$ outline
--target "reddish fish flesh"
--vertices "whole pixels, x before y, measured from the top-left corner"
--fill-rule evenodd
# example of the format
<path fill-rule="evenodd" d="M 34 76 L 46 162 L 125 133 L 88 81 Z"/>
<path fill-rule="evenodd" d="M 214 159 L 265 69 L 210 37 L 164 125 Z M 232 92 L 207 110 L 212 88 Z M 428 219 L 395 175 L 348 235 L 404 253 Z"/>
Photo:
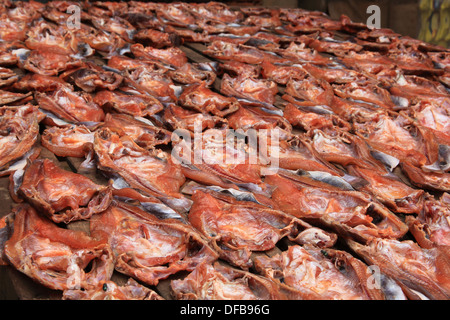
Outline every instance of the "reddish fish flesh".
<path fill-rule="evenodd" d="M 248 100 L 265 105 L 271 106 L 276 102 L 275 97 L 278 93 L 278 88 L 275 82 L 268 80 L 239 76 L 235 78 L 230 77 L 227 73 L 222 78 L 221 86 L 220 90 L 222 94 L 240 99 Z"/>
<path fill-rule="evenodd" d="M 405 221 L 408 225 L 411 232 L 416 240 L 422 248 L 430 249 L 437 246 L 450 246 L 450 210 L 449 203 L 445 201 L 445 197 L 449 195 L 445 193 L 439 200 L 429 196 L 427 198 L 424 202 L 422 210 L 415 216 L 408 216 Z"/>
<path fill-rule="evenodd" d="M 207 192 L 197 189 L 192 196 L 193 204 L 188 216 L 190 223 L 208 239 L 212 247 L 220 254 L 221 258 L 236 266 L 246 270 L 252 266 L 251 253 L 255 251 L 261 252 L 273 249 L 278 241 L 285 237 L 297 243 L 308 244 L 320 247 L 330 247 L 337 241 L 337 236 L 312 226 L 281 211 L 271 209 L 253 202 L 237 201 L 232 197 L 220 196 L 212 192 Z"/>
<path fill-rule="evenodd" d="M 445 300 L 449 299 L 450 293 L 450 281 L 447 275 L 450 261 L 448 247 L 444 246 L 440 246 L 428 249 L 421 248 L 417 243 L 409 240 L 402 241 L 390 239 L 386 239 L 374 238 L 365 245 L 349 240 L 350 247 L 370 265 L 377 265 L 381 271 L 397 281 L 409 299 L 430 299 Z"/>
<path fill-rule="evenodd" d="M 243 45 L 239 45 L 224 41 L 219 40 L 215 40 L 210 43 L 206 50 L 203 51 L 203 53 L 209 56 L 222 60 L 234 60 L 240 62 L 252 64 L 259 64 L 265 61 L 282 63 L 283 62 L 289 62 L 289 59 L 283 58 L 276 54 L 267 52 L 250 46 Z"/>
<path fill-rule="evenodd" d="M 214 70 L 211 66 L 206 63 L 186 63 L 181 67 L 174 70 L 167 71 L 169 75 L 173 81 L 184 84 L 192 84 L 204 82 L 209 86 L 213 84 L 216 79 L 216 74 Z"/>
<path fill-rule="evenodd" d="M 14 209 L 14 232 L 5 245 L 5 254 L 10 264 L 34 280 L 54 290 L 79 289 L 87 289 L 97 285 L 100 281 L 107 281 L 111 278 L 114 266 L 113 261 L 114 257 L 110 247 L 107 243 L 95 239 L 83 232 L 59 227 L 48 219 L 38 213 L 29 204 L 22 204 Z"/>
<path fill-rule="evenodd" d="M 81 60 L 74 58 L 69 55 L 56 53 L 50 50 L 42 49 L 38 48 L 30 51 L 27 57 L 24 61 L 19 63 L 20 66 L 25 69 L 32 72 L 43 75 L 52 76 L 58 75 L 58 73 L 69 69 L 78 67 L 82 64 Z"/>
<path fill-rule="evenodd" d="M 271 257 L 258 256 L 255 262 L 256 268 L 261 274 L 277 282 L 287 293 L 288 299 L 299 300 L 384 300 L 385 297 L 381 289 L 371 285 L 372 273 L 364 263 L 346 252 L 332 249 L 323 249 L 293 245 L 282 253 Z"/>
<path fill-rule="evenodd" d="M 64 290 L 62 299 L 66 300 L 164 300 L 164 298 L 154 291 L 140 284 L 130 277 L 125 284 L 121 286 L 112 281 L 99 282 L 98 286 L 85 290 Z"/>
<path fill-rule="evenodd" d="M 173 162 L 170 156 L 148 150 L 138 146 L 129 136 L 121 136 L 107 128 L 103 128 L 96 131 L 94 137 L 94 150 L 97 161 L 97 167 L 104 172 L 120 176 L 133 188 L 140 190 L 146 194 L 162 199 L 178 209 L 183 210 L 187 210 L 189 201 L 178 191 L 186 179 L 182 172 L 180 165 Z"/>
<path fill-rule="evenodd" d="M 70 126 L 62 127 L 53 126 L 44 130 L 41 137 L 41 144 L 56 155 L 62 157 L 76 157 L 80 158 L 84 157 L 93 149 L 94 137 L 94 132 L 85 126 L 83 125 L 74 125 Z"/>
<path fill-rule="evenodd" d="M 135 56 L 139 58 L 139 57 L 151 59 L 155 59 L 170 66 L 177 68 L 181 67 L 188 62 L 186 55 L 180 48 L 176 47 L 171 47 L 164 49 L 160 49 L 154 48 L 150 46 L 145 47 L 141 44 L 131 44 L 131 50 Z"/>
<path fill-rule="evenodd" d="M 398 213 L 419 214 L 423 209 L 423 203 L 425 192 L 424 190 L 413 188 L 407 185 L 396 176 L 391 174 L 382 175 L 371 170 L 360 167 L 350 167 L 349 172 L 354 175 L 360 177 L 369 183 L 361 187 L 359 190 L 373 195 L 385 205 L 393 211 Z"/>
<path fill-rule="evenodd" d="M 73 123 L 82 122 L 100 122 L 104 120 L 105 112 L 96 104 L 95 104 L 91 96 L 86 93 L 73 90 L 66 86 L 61 86 L 51 92 L 35 92 L 35 98 L 39 104 L 39 107 L 52 113 L 62 119 Z"/>
<path fill-rule="evenodd" d="M 60 75 L 60 79 L 61 78 L 86 92 L 90 93 L 99 90 L 106 89 L 111 91 L 117 89 L 121 84 L 124 77 L 115 72 L 107 71 L 103 69 L 97 65 L 92 63 L 86 63 L 80 67 L 73 70 L 66 71 Z"/>
<path fill-rule="evenodd" d="M 149 121 L 143 118 L 137 118 L 124 114 L 114 114 L 108 113 L 105 118 L 102 128 L 107 128 L 114 132 L 118 133 L 121 136 L 127 136 L 134 140 L 135 143 L 141 147 L 147 149 L 151 149 L 159 145 L 166 145 L 170 143 L 172 133 L 169 131 L 154 125 Z"/>
<path fill-rule="evenodd" d="M 111 246 L 114 255 L 115 269 L 124 274 L 137 279 L 149 285 L 157 285 L 161 280 L 181 271 L 192 271 L 199 264 L 203 262 L 211 263 L 217 259 L 217 253 L 211 249 L 203 238 L 190 226 L 178 220 L 172 219 L 160 219 L 152 214 L 137 207 L 120 202 L 116 202 L 102 214 L 92 218 L 90 223 L 91 233 L 93 237 L 107 241 Z"/>
<path fill-rule="evenodd" d="M 120 113 L 138 117 L 145 117 L 154 115 L 163 110 L 165 108 L 160 101 L 151 95 L 135 92 L 134 94 L 125 92 L 120 90 L 113 90 L 115 91 L 105 90 L 98 91 L 93 98 L 93 101 L 105 111 L 115 111 Z"/>
<path fill-rule="evenodd" d="M 309 177 L 290 174 L 278 174 L 265 177 L 265 183 L 276 188 L 272 194 L 272 198 L 281 210 L 312 223 L 318 223 L 332 228 L 338 233 L 344 236 L 355 237 L 361 239 L 370 239 L 374 237 L 399 239 L 408 231 L 408 227 L 393 213 L 363 192 L 343 190 L 327 183 L 315 180 Z"/>
<path fill-rule="evenodd" d="M 164 108 L 163 120 L 165 124 L 169 126 L 171 130 L 183 129 L 187 130 L 193 135 L 196 130 L 202 132 L 207 129 L 217 128 L 221 128 L 227 125 L 227 120 L 221 117 L 209 114 L 210 113 L 199 112 L 181 107 L 175 104 L 170 104 Z"/>
<path fill-rule="evenodd" d="M 180 96 L 178 101 L 181 106 L 187 108 L 196 110 L 203 113 L 210 113 L 219 117 L 223 117 L 238 110 L 239 104 L 236 98 L 224 96 L 213 91 L 207 87 L 205 82 L 198 84 L 194 84 L 186 87 Z"/>
<path fill-rule="evenodd" d="M 39 133 L 39 123 L 43 118 L 37 107 L 32 105 L 23 105 L 25 106 L 9 107 L 0 107 L 0 152 L 1 156 L 0 161 L 0 170 L 2 171 L 7 170 L 9 165 L 14 161 L 20 158 L 30 151 L 37 141 Z"/>
<path fill-rule="evenodd" d="M 111 190 L 108 186 L 98 185 L 83 175 L 64 170 L 60 168 L 53 162 L 47 159 L 37 159 L 26 168 L 18 192 L 18 194 L 22 197 L 41 213 L 47 216 L 56 223 L 64 222 L 68 223 L 72 221 L 89 219 L 93 214 L 97 214 L 107 209 L 112 199 L 112 194 Z"/>

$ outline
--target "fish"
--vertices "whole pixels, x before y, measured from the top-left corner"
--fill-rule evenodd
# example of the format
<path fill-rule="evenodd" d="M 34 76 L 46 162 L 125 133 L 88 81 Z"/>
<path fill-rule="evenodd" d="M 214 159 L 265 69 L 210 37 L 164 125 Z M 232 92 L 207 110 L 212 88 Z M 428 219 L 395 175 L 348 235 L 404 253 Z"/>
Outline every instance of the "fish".
<path fill-rule="evenodd" d="M 149 72 L 156 72 L 164 74 L 170 69 L 174 69 L 171 67 L 166 65 L 160 61 L 157 61 L 156 59 L 141 57 L 137 58 L 133 58 L 123 55 L 114 55 L 109 57 L 108 56 L 107 67 L 118 72 L 123 72 L 127 71 L 131 72 L 139 68 L 143 68 Z"/>
<path fill-rule="evenodd" d="M 195 130 L 202 132 L 207 129 L 220 128 L 224 128 L 228 126 L 228 121 L 222 117 L 207 113 L 184 108 L 176 104 L 169 104 L 164 108 L 164 112 L 162 118 L 162 122 L 169 128 L 174 131 L 187 130 L 193 138 Z"/>
<path fill-rule="evenodd" d="M 261 29 L 260 25 L 237 24 L 235 23 L 230 24 L 226 24 L 219 22 L 213 22 L 209 20 L 200 20 L 196 25 L 200 28 L 206 33 L 211 36 L 210 40 L 219 38 L 223 39 L 223 36 L 226 35 L 225 39 L 226 38 L 230 39 L 235 37 L 239 38 L 243 38 L 242 42 L 246 42 L 245 41 L 249 35 L 253 35 Z M 213 36 L 217 34 L 219 36 Z"/>
<path fill-rule="evenodd" d="M 441 69 L 448 70 L 450 67 L 450 55 L 445 51 L 439 50 L 435 52 L 427 52 L 427 55 L 433 62 L 438 68 L 443 68 Z"/>
<path fill-rule="evenodd" d="M 311 108 L 302 105 L 298 106 L 293 103 L 289 102 L 285 106 L 283 112 L 284 117 L 292 126 L 296 128 L 300 128 L 307 132 L 317 129 L 324 131 L 330 130 L 332 132 L 337 126 L 340 130 L 351 131 L 351 125 L 340 117 L 333 113 L 329 114 L 322 114 L 314 112 L 315 111 L 310 112 Z M 286 98 L 285 96 L 282 97 Z"/>
<path fill-rule="evenodd" d="M 21 77 L 17 82 L 12 85 L 12 89 L 15 91 L 24 92 L 31 92 L 35 91 L 42 92 L 49 92 L 53 91 L 57 89 L 61 86 L 66 86 L 73 90 L 73 86 L 60 78 L 61 77 L 55 76 L 51 76 L 43 75 L 36 73 L 29 73 Z"/>
<path fill-rule="evenodd" d="M 401 44 L 394 43 L 390 47 L 390 49 L 386 56 L 390 59 L 401 69 L 408 74 L 422 75 L 423 74 L 442 74 L 444 70 L 435 68 L 433 62 L 426 53 L 412 47 L 406 47 Z"/>
<path fill-rule="evenodd" d="M 334 96 L 334 92 L 332 86 L 327 82 L 323 80 L 314 78 L 308 73 L 303 78 L 299 79 L 292 78 L 287 82 L 286 86 L 285 95 L 289 95 L 302 101 L 319 105 L 324 105 L 331 106 Z"/>
<path fill-rule="evenodd" d="M 254 25 L 259 26 L 263 28 L 274 28 L 278 27 L 282 25 L 282 23 L 280 19 L 280 14 L 279 10 L 274 9 L 267 12 L 266 12 L 262 14 L 249 14 L 245 20 L 244 19 L 244 24 L 249 25 Z"/>
<path fill-rule="evenodd" d="M 302 34 L 305 33 L 309 34 L 319 30 L 326 30 L 333 31 L 341 29 L 341 22 L 330 18 L 329 16 L 316 14 L 304 14 L 302 15 L 298 15 L 296 19 L 290 19 L 291 23 L 285 26 L 285 28 L 295 34 L 298 32 Z"/>
<path fill-rule="evenodd" d="M 409 103 L 406 106 L 412 107 L 416 104 L 423 102 L 425 103 L 434 101 L 440 98 L 444 99 L 448 98 L 448 94 L 444 85 L 437 81 L 428 79 L 422 76 L 408 75 L 406 74 L 399 77 L 392 84 L 389 89 L 391 95 L 405 100 Z M 434 99 L 430 99 L 430 97 L 434 97 Z"/>
<path fill-rule="evenodd" d="M 66 54 L 60 54 L 52 51 L 48 49 L 39 48 L 31 50 L 24 61 L 19 61 L 19 66 L 24 69 L 29 71 L 35 73 L 48 76 L 56 76 L 61 72 L 69 69 L 78 67 L 82 65 L 82 61 L 71 56 Z"/>
<path fill-rule="evenodd" d="M 197 21 L 195 17 L 192 12 L 188 9 L 187 4 L 183 3 L 178 3 L 171 5 L 163 4 L 156 9 L 156 16 L 163 21 L 171 25 L 179 27 L 183 27 L 185 28 L 191 26 L 195 26 Z"/>
<path fill-rule="evenodd" d="M 220 195 L 232 196 L 239 201 L 253 202 L 264 206 L 273 209 L 277 209 L 277 206 L 270 198 L 254 192 L 243 190 L 239 190 L 232 188 L 223 188 L 218 186 L 212 185 L 208 186 L 194 181 L 190 181 L 184 185 L 182 189 L 183 194 L 186 194 L 192 197 L 193 193 L 197 190 L 201 190 L 207 192 L 211 191 L 220 198 Z"/>
<path fill-rule="evenodd" d="M 91 20 L 92 23 L 97 30 L 101 30 L 108 34 L 114 33 L 121 37 L 124 41 L 132 43 L 133 37 L 136 32 L 136 28 L 129 22 L 125 19 L 118 16 L 112 16 L 112 17 L 101 15 L 103 16 L 98 16 Z"/>
<path fill-rule="evenodd" d="M 122 114 L 127 114 L 132 116 L 143 117 L 152 116 L 160 112 L 164 109 L 164 105 L 156 98 L 151 95 L 140 92 L 130 92 L 122 91 L 120 87 L 118 90 L 101 90 L 96 92 L 93 98 L 93 101 L 104 110 L 108 111 L 110 110 L 118 112 Z"/>
<path fill-rule="evenodd" d="M 240 75 L 253 78 L 258 78 L 262 71 L 260 66 L 250 64 L 233 60 L 228 60 L 221 62 L 218 66 L 218 71 L 221 73 L 226 73 L 233 77 L 239 76 Z"/>
<path fill-rule="evenodd" d="M 194 43 L 206 43 L 210 41 L 211 37 L 211 36 L 207 34 L 194 31 L 195 30 L 197 30 L 197 25 L 192 25 L 190 26 L 194 29 L 181 28 L 174 26 L 170 24 L 166 24 L 165 26 L 164 24 L 164 30 L 169 33 L 173 33 L 177 35 L 178 37 L 182 39 L 183 43 L 191 42 Z"/>
<path fill-rule="evenodd" d="M 214 264 L 202 263 L 195 268 L 186 278 L 177 280 L 172 280 L 170 285 L 176 299 L 179 300 L 284 300 L 285 296 L 280 291 L 275 283 L 267 278 L 249 272 L 215 263 Z"/>
<path fill-rule="evenodd" d="M 237 111 L 227 116 L 226 118 L 229 127 L 235 130 L 241 130 L 246 131 L 250 129 L 259 130 L 263 129 L 270 130 L 279 129 L 280 139 L 284 140 L 292 137 L 292 126 L 285 117 L 277 114 L 274 114 L 263 108 L 257 106 L 249 105 L 241 101 L 239 108 Z"/>
<path fill-rule="evenodd" d="M 23 56 L 29 51 L 23 43 L 22 41 L 15 40 L 13 41 L 4 41 L 0 42 L 0 66 L 7 67 L 16 66 L 20 59 L 25 57 Z"/>
<path fill-rule="evenodd" d="M 39 105 L 39 107 L 54 114 L 58 117 L 71 123 L 84 122 L 99 122 L 104 121 L 105 113 L 93 100 L 91 96 L 84 92 L 76 91 L 66 86 L 59 86 L 54 91 L 48 92 L 35 92 L 34 96 Z"/>
<path fill-rule="evenodd" d="M 157 60 L 170 66 L 174 68 L 179 68 L 188 62 L 186 55 L 180 48 L 176 47 L 170 47 L 162 49 L 154 48 L 152 46 L 148 46 L 144 47 L 141 43 L 136 43 L 132 44 L 130 49 L 133 54 L 137 57 L 147 58 L 151 60 Z"/>
<path fill-rule="evenodd" d="M 398 217 L 364 192 L 343 190 L 325 182 L 319 181 L 305 175 L 297 175 L 280 170 L 277 174 L 266 176 L 265 183 L 275 188 L 272 194 L 272 200 L 278 205 L 279 209 L 317 226 L 326 226 L 342 236 L 366 240 L 373 238 L 399 239 L 405 235 L 408 230 L 407 225 Z"/>
<path fill-rule="evenodd" d="M 375 104 L 370 103 L 352 99 L 353 98 L 340 98 L 339 96 L 335 95 L 331 106 L 332 112 L 338 116 L 343 120 L 349 123 L 355 122 L 356 123 L 363 123 L 367 121 L 375 120 L 382 116 L 386 115 L 388 111 Z"/>
<path fill-rule="evenodd" d="M 6 68 L 0 67 L 0 87 L 12 85 L 14 83 L 19 79 L 19 76 L 12 70 L 8 68 Z"/>
<path fill-rule="evenodd" d="M 265 79 L 271 80 L 275 82 L 280 85 L 286 85 L 290 79 L 299 80 L 305 78 L 309 73 L 304 69 L 302 65 L 298 64 L 287 64 L 289 65 L 281 64 L 274 64 L 268 61 L 263 61 L 261 65 L 261 76 Z"/>
<path fill-rule="evenodd" d="M 201 139 L 196 138 L 192 139 L 181 139 L 175 142 L 173 146 L 172 156 L 181 165 L 181 169 L 186 178 L 193 180 L 199 183 L 227 188 L 242 189 L 259 193 L 265 195 L 269 194 L 270 190 L 263 182 L 264 169 L 267 169 L 266 159 L 258 156 L 255 150 L 250 145 L 245 142 L 245 137 L 241 136 L 235 135 L 226 129 L 209 129 L 203 132 Z M 269 158 L 271 154 L 266 154 Z"/>
<path fill-rule="evenodd" d="M 354 257 L 347 252 L 328 248 L 323 249 L 297 245 L 293 245 L 283 252 L 272 257 L 260 256 L 256 258 L 255 267 L 258 272 L 279 284 L 286 293 L 287 299 L 300 300 L 385 300 L 385 296 L 381 288 L 371 285 L 372 272 L 364 262 Z"/>
<path fill-rule="evenodd" d="M 114 267 L 116 271 L 132 277 L 148 285 L 156 285 L 162 280 L 181 271 L 192 271 L 199 264 L 203 262 L 212 262 L 219 258 L 217 254 L 192 227 L 176 219 L 161 219 L 135 206 L 117 201 L 102 214 L 91 218 L 90 225 L 90 233 L 95 238 L 110 243 L 114 258 Z"/>
<path fill-rule="evenodd" d="M 203 52 L 205 55 L 221 60 L 232 60 L 245 63 L 252 64 L 259 64 L 266 60 L 272 62 L 289 62 L 289 59 L 281 57 L 275 53 L 267 52 L 251 46 L 247 46 L 242 44 L 237 45 L 232 43 L 220 40 L 213 40 Z"/>
<path fill-rule="evenodd" d="M 178 210 L 184 211 L 189 210 L 190 202 L 180 192 L 180 188 L 185 183 L 186 178 L 182 171 L 180 164 L 175 163 L 170 157 L 162 153 L 159 154 L 139 146 L 129 136 L 121 136 L 107 128 L 101 128 L 96 131 L 94 135 L 94 150 L 97 168 L 103 172 L 121 176 L 131 187 L 140 190 L 148 195 L 154 196 L 159 199 Z"/>
<path fill-rule="evenodd" d="M 121 90 L 129 93 L 143 93 L 151 96 L 163 103 L 169 103 L 178 101 L 178 96 L 176 92 L 174 83 L 168 74 L 157 71 L 153 71 L 149 70 L 145 67 L 139 67 L 128 73 L 124 80 L 124 86 L 121 87 Z"/>
<path fill-rule="evenodd" d="M 428 195 L 425 197 L 422 209 L 416 216 L 407 216 L 405 222 L 408 226 L 410 231 L 421 248 L 430 249 L 437 246 L 449 246 L 449 234 L 450 230 L 449 215 L 449 206 L 445 199 L 448 194 L 444 193 L 441 197 L 437 199 L 432 196 Z"/>
<path fill-rule="evenodd" d="M 174 70 L 169 70 L 168 73 L 172 80 L 186 85 L 205 82 L 206 86 L 211 86 L 215 81 L 217 76 L 212 66 L 206 63 L 186 63 L 182 66 Z"/>
<path fill-rule="evenodd" d="M 318 79 L 322 79 L 326 81 L 331 84 L 345 84 L 354 82 L 358 83 L 368 81 L 370 78 L 366 75 L 356 70 L 349 69 L 344 67 L 332 67 L 316 65 L 311 63 L 307 63 L 302 66 L 303 69 L 314 77 Z"/>
<path fill-rule="evenodd" d="M 106 89 L 112 91 L 118 88 L 121 84 L 123 80 L 123 76 L 117 73 L 111 71 L 107 71 L 97 65 L 93 63 L 86 62 L 81 67 L 67 71 L 63 72 L 59 77 L 67 82 L 72 84 L 78 88 L 82 89 L 85 92 L 91 93 L 98 90 Z"/>
<path fill-rule="evenodd" d="M 233 78 L 227 74 L 224 74 L 222 78 L 220 92 L 227 96 L 248 100 L 256 102 L 265 105 L 272 106 L 276 101 L 276 96 L 279 92 L 276 83 L 270 80 L 250 78 L 248 77 L 240 76 Z"/>
<path fill-rule="evenodd" d="M 398 69 L 396 65 L 393 60 L 379 52 L 369 51 L 363 51 L 357 52 L 353 51 L 349 51 L 338 58 L 338 61 L 344 65 L 348 68 L 352 69 L 372 75 L 376 76 L 378 74 L 384 72 L 388 70 L 396 70 Z"/>
<path fill-rule="evenodd" d="M 352 82 L 344 84 L 334 84 L 333 87 L 334 93 L 340 97 L 346 99 L 350 98 L 356 100 L 367 102 L 379 106 L 388 110 L 395 110 L 396 108 L 394 103 L 391 98 L 389 91 L 370 81 L 365 81 L 367 82 L 361 83 Z"/>
<path fill-rule="evenodd" d="M 96 52 L 103 56 L 108 57 L 115 56 L 113 55 L 124 53 L 130 50 L 130 44 L 118 34 L 114 32 L 110 33 L 100 29 L 94 28 L 79 28 L 74 31 L 80 39 Z"/>
<path fill-rule="evenodd" d="M 205 82 L 198 83 L 200 84 L 195 84 L 185 87 L 178 99 L 179 105 L 185 108 L 192 109 L 204 113 L 209 113 L 219 117 L 223 117 L 238 110 L 239 106 L 239 103 L 235 97 L 228 97 L 215 92 L 208 88 Z"/>
<path fill-rule="evenodd" d="M 415 127 L 413 122 L 407 117 L 400 115 L 394 117 L 390 117 L 386 115 L 372 121 L 361 124 L 357 124 L 354 126 L 356 134 L 374 149 L 387 154 L 396 158 L 403 162 L 407 162 L 420 167 L 424 165 L 429 164 L 430 160 L 429 143 L 426 136 L 427 132 Z"/>
<path fill-rule="evenodd" d="M 219 2 L 193 3 L 70 1 L 29 2 L 4 0 L 0 11 L 0 175 L 5 183 L 3 198 L 15 209 L 0 220 L 0 264 L 13 267 L 65 299 L 247 299 L 448 299 L 447 260 L 450 196 L 450 134 L 448 116 L 450 106 L 449 49 L 402 35 L 388 28 L 374 28 L 343 15 L 336 19 L 323 12 L 298 8 L 238 7 Z M 296 281 L 282 275 L 292 267 Z M 382 258 L 374 248 L 393 252 Z"/>
<path fill-rule="evenodd" d="M 338 56 L 342 54 L 345 54 L 349 52 L 360 52 L 364 49 L 360 44 L 346 40 L 337 40 L 331 37 L 322 37 L 320 36 L 315 38 L 308 42 L 308 47 L 316 50 L 319 52 L 323 52 L 331 54 Z"/>
<path fill-rule="evenodd" d="M 30 101 L 30 98 L 32 98 L 32 94 L 31 92 L 27 93 L 17 93 L 5 90 L 0 90 L 0 106 L 9 105 L 23 105 Z"/>
<path fill-rule="evenodd" d="M 91 13 L 95 15 L 107 16 L 116 15 L 129 9 L 132 7 L 125 3 L 117 3 L 110 2 L 106 3 L 99 3 L 89 4 L 85 5 L 87 6 L 86 10 Z"/>
<path fill-rule="evenodd" d="M 59 24 L 55 24 L 47 21 L 41 20 L 42 21 L 37 21 L 27 30 L 27 37 L 24 42 L 27 48 L 31 50 L 47 50 L 59 54 L 72 56 L 81 55 L 85 57 L 91 56 L 94 52 L 88 45 L 84 46 L 81 42 L 69 29 L 65 28 Z M 70 16 L 70 15 L 66 16 L 67 20 Z"/>
<path fill-rule="evenodd" d="M 205 19 L 230 24 L 234 23 L 238 23 L 243 20 L 244 16 L 242 12 L 236 11 L 231 9 L 228 5 L 218 2 L 213 1 L 208 3 L 202 4 L 196 3 L 192 3 L 186 6 L 187 10 L 197 19 Z"/>
<path fill-rule="evenodd" d="M 448 192 L 450 191 L 450 174 L 446 172 L 435 172 L 426 170 L 410 162 L 405 161 L 399 164 L 402 171 L 408 179 L 414 186 L 428 190 Z"/>
<path fill-rule="evenodd" d="M 181 41 L 177 34 L 160 31 L 152 28 L 144 28 L 136 30 L 138 31 L 133 35 L 133 41 L 140 43 L 146 46 L 150 46 L 159 49 L 175 46 L 179 46 L 181 43 Z"/>
<path fill-rule="evenodd" d="M 403 240 L 374 238 L 365 245 L 352 240 L 347 241 L 350 248 L 370 265 L 377 265 L 382 272 L 394 279 L 401 287 L 409 299 L 416 300 L 428 299 L 435 300 L 447 300 L 449 296 L 449 281 L 447 275 L 446 277 L 449 262 L 448 247 L 442 246 L 429 249 L 422 248 L 416 243 L 410 240 Z"/>
<path fill-rule="evenodd" d="M 369 183 L 358 189 L 361 191 L 369 193 L 375 197 L 394 212 L 408 214 L 419 214 L 423 208 L 423 203 L 425 196 L 425 191 L 420 189 L 410 187 L 395 175 L 391 174 L 381 175 L 371 170 L 359 167 L 350 167 L 349 172 L 356 176 L 358 176 Z"/>
<path fill-rule="evenodd" d="M 78 290 L 76 289 L 64 290 L 62 298 L 64 300 L 166 300 L 156 292 L 140 284 L 132 278 L 129 278 L 125 284 L 121 286 L 112 281 L 107 281 L 101 282 L 95 287 L 90 288 L 86 290 Z"/>
<path fill-rule="evenodd" d="M 364 140 L 357 135 L 354 135 L 345 130 L 340 130 L 335 127 L 335 131 L 331 132 L 323 131 L 319 129 L 314 129 L 310 132 L 311 140 L 311 146 L 319 156 L 327 162 L 344 166 L 352 165 L 365 168 L 370 168 L 376 172 L 387 173 L 387 169 L 383 163 L 372 156 L 371 151 Z"/>
<path fill-rule="evenodd" d="M 133 139 L 136 144 L 145 149 L 151 149 L 157 146 L 166 145 L 170 143 L 172 134 L 170 131 L 156 126 L 150 121 L 144 118 L 134 117 L 124 114 L 115 114 L 107 113 L 102 128 L 107 128 L 114 132 L 118 133 L 121 137 L 125 135 Z"/>
<path fill-rule="evenodd" d="M 375 28 L 371 29 L 364 29 L 358 32 L 357 31 L 356 37 L 360 39 L 371 41 L 379 43 L 385 43 L 389 44 L 398 39 L 401 35 L 392 30 L 388 28 Z"/>
<path fill-rule="evenodd" d="M 408 116 L 416 120 L 417 126 L 425 127 L 433 132 L 436 137 L 437 141 L 442 145 L 446 145 L 448 143 L 450 135 L 449 123 L 450 117 L 447 108 L 434 102 L 419 102 L 409 109 Z"/>
<path fill-rule="evenodd" d="M 12 107 L 6 106 L 0 107 L 0 154 L 2 155 L 0 161 L 0 171 L 7 172 L 9 166 L 29 152 L 38 141 L 39 131 L 39 124 L 43 119 L 43 115 L 39 112 L 38 107 L 30 104 L 28 104 L 21 106 L 16 106 Z"/>
<path fill-rule="evenodd" d="M 3 41 L 12 41 L 16 40 L 18 41 L 22 41 L 26 40 L 27 36 L 27 21 L 20 21 L 12 19 L 8 14 L 4 14 L 0 22 L 1 31 L 0 34 L 0 39 Z"/>
<path fill-rule="evenodd" d="M 313 49 L 308 47 L 304 42 L 299 44 L 293 41 L 292 40 L 285 49 L 279 50 L 278 54 L 288 60 L 286 63 L 293 61 L 301 65 L 305 63 L 309 63 L 317 65 L 329 65 L 334 61 L 329 58 L 325 57 Z"/>
<path fill-rule="evenodd" d="M 307 138 L 298 135 L 295 137 L 286 141 L 280 140 L 278 147 L 278 166 L 283 169 L 292 170 L 298 170 L 322 172 L 330 174 L 334 176 L 339 176 L 343 173 L 337 168 L 318 154 L 312 147 Z"/>
<path fill-rule="evenodd" d="M 61 127 L 55 126 L 49 127 L 44 130 L 41 136 L 41 145 L 46 148 L 59 157 L 72 157 L 83 158 L 93 149 L 94 137 L 94 132 L 85 125 L 72 125 Z"/>
<path fill-rule="evenodd" d="M 294 242 L 322 247 L 329 247 L 334 245 L 337 239 L 336 235 L 311 226 L 303 221 L 278 210 L 271 209 L 253 202 L 239 201 L 233 197 L 215 194 L 211 191 L 195 190 L 192 196 L 193 204 L 188 215 L 189 222 L 206 237 L 213 248 L 219 253 L 221 258 L 242 269 L 247 270 L 252 266 L 251 253 L 255 251 L 262 252 L 273 249 L 278 241 L 285 237 Z"/>

